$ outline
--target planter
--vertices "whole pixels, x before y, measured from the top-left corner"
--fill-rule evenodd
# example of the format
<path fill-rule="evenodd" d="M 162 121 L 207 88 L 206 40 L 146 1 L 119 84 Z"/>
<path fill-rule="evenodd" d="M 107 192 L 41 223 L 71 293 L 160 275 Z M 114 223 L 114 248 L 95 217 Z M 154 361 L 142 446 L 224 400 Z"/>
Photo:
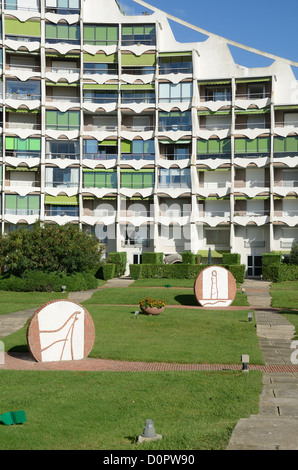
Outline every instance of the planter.
<path fill-rule="evenodd" d="M 165 307 L 160 308 L 154 307 L 146 307 L 140 306 L 141 311 L 145 314 L 148 315 L 157 315 L 161 314 L 164 310 Z"/>

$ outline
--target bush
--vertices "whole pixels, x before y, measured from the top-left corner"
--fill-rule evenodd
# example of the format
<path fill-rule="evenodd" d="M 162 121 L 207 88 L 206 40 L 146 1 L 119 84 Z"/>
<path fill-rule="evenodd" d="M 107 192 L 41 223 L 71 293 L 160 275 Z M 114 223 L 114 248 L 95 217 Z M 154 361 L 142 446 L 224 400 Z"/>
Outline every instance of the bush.
<path fill-rule="evenodd" d="M 110 254 L 109 252 L 107 263 L 110 263 L 115 265 L 115 272 L 113 276 L 113 277 L 118 276 L 119 272 L 121 274 L 119 275 L 124 275 L 126 270 L 126 261 L 127 257 L 126 252 L 111 252 Z"/>
<path fill-rule="evenodd" d="M 167 265 L 168 264 L 158 265 L 130 265 L 130 277 L 135 280 L 140 279 L 156 278 L 181 279 L 195 279 L 198 274 L 205 268 L 209 265 L 186 264 L 182 264 L 178 263 Z M 236 282 L 240 283 L 244 283 L 245 269 L 245 265 L 232 265 L 228 266 L 223 266 L 227 269 L 230 270 L 235 278 Z"/>
<path fill-rule="evenodd" d="M 66 286 L 66 290 L 70 292 L 94 289 L 98 287 L 98 281 L 92 273 L 84 272 L 86 273 L 74 273 L 69 275 L 64 273 L 46 273 L 42 271 L 35 271 L 32 270 L 24 272 L 21 277 L 7 274 L 0 276 L 0 290 L 20 292 L 61 292 L 63 284 Z"/>
<path fill-rule="evenodd" d="M 50 273 L 54 272 L 71 274 L 81 272 L 88 272 L 97 269 L 101 262 L 102 247 L 96 237 L 83 232 L 76 226 L 71 224 L 67 224 L 63 226 L 47 224 L 43 227 L 37 222 L 31 230 L 21 228 L 4 235 L 0 235 L 0 262 L 2 266 L 5 265 L 8 272 L 16 276 L 20 276 L 26 271 L 30 270 Z"/>
<path fill-rule="evenodd" d="M 163 253 L 151 252 L 144 252 L 142 255 L 142 264 L 155 264 L 153 265 L 163 264 L 163 257 L 164 257 Z"/>
<path fill-rule="evenodd" d="M 118 270 L 119 266 L 115 264 L 111 263 L 107 263 L 103 265 L 102 270 L 103 274 L 103 278 L 104 280 L 108 280 L 116 277 L 116 274 L 118 277 Z"/>
<path fill-rule="evenodd" d="M 190 252 L 183 252 L 182 255 L 182 263 L 185 264 L 196 264 L 197 260 L 197 255 Z"/>
<path fill-rule="evenodd" d="M 241 257 L 240 254 L 236 253 L 222 253 L 222 264 L 225 265 L 240 265 L 241 261 Z"/>
<path fill-rule="evenodd" d="M 273 252 L 271 253 L 264 253 L 262 257 L 262 275 L 264 280 L 270 280 L 273 282 L 277 282 L 276 280 L 274 281 L 272 280 L 279 276 L 278 271 L 279 273 L 279 270 L 273 268 L 278 268 L 281 264 L 282 258 L 282 254 Z"/>
<path fill-rule="evenodd" d="M 298 265 L 298 244 L 295 242 L 293 242 L 291 250 L 289 257 L 289 260 L 290 264 Z"/>

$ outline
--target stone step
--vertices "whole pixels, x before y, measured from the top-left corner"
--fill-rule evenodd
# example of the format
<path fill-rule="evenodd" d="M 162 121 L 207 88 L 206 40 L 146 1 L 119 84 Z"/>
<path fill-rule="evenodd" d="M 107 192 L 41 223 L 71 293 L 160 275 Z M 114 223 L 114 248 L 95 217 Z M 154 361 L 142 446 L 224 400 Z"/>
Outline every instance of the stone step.
<path fill-rule="evenodd" d="M 263 414 L 261 415 L 252 415 L 248 418 L 240 419 L 235 428 L 229 443 L 227 450 L 298 450 L 298 418 L 290 416 L 285 417 L 281 416 L 268 416 Z"/>

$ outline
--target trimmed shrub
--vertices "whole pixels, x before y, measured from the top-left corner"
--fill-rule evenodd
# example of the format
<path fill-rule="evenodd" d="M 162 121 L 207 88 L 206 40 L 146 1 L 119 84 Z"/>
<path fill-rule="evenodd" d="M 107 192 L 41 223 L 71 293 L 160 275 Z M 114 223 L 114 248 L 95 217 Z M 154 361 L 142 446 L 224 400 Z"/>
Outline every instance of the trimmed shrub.
<path fill-rule="evenodd" d="M 120 275 L 124 275 L 126 268 L 126 261 L 127 257 L 126 252 L 111 252 L 110 254 L 109 252 L 107 263 L 112 263 L 110 264 L 118 265 L 115 269 L 115 273 L 113 277 L 118 276 L 118 275 L 120 271 Z"/>
<path fill-rule="evenodd" d="M 264 280 L 270 280 L 273 282 L 277 282 L 276 280 L 272 281 L 278 276 L 278 269 L 271 269 L 275 267 L 277 267 L 278 268 L 281 264 L 282 258 L 282 254 L 280 253 L 273 252 L 269 253 L 264 253 L 262 257 L 262 275 Z"/>
<path fill-rule="evenodd" d="M 130 265 L 130 277 L 135 280 L 138 279 L 158 278 L 187 279 L 193 279 L 205 268 L 209 265 L 185 264 L 176 264 L 166 265 L 168 264 L 158 265 Z M 233 275 L 238 283 L 243 283 L 245 274 L 245 265 L 231 265 L 229 266 L 223 266 L 227 269 L 230 270 Z"/>
<path fill-rule="evenodd" d="M 116 277 L 118 274 L 119 265 L 117 265 L 113 263 L 105 263 L 102 268 L 103 278 L 104 280 L 108 280 Z"/>
<path fill-rule="evenodd" d="M 225 265 L 240 265 L 241 261 L 241 257 L 240 254 L 236 253 L 222 253 L 222 264 Z"/>
<path fill-rule="evenodd" d="M 298 265 L 298 244 L 295 242 L 293 242 L 291 250 L 289 257 L 289 260 L 290 264 Z"/>
<path fill-rule="evenodd" d="M 152 264 L 154 265 L 163 264 L 163 260 L 164 254 L 160 252 L 144 252 L 142 255 L 142 264 Z"/>
<path fill-rule="evenodd" d="M 46 273 L 42 271 L 37 271 L 29 270 L 31 271 L 26 271 L 20 276 L 9 275 L 7 274 L 0 276 L 0 290 L 22 292 L 61 292 L 62 285 L 66 285 L 66 290 L 70 292 L 94 289 L 98 287 L 98 281 L 92 273 L 84 272 L 86 273 L 74 273 L 70 275 L 63 273 Z"/>
<path fill-rule="evenodd" d="M 185 264 L 196 264 L 197 256 L 197 255 L 190 252 L 183 252 L 182 255 L 182 263 Z"/>

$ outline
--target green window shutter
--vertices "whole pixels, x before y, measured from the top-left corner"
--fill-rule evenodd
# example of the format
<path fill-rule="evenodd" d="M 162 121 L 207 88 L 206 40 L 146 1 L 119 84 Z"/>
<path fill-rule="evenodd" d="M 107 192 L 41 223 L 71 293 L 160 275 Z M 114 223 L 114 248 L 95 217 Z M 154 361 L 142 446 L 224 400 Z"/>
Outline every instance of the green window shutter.
<path fill-rule="evenodd" d="M 132 143 L 131 141 L 123 140 L 121 142 L 121 152 L 124 153 L 131 153 L 132 149 Z"/>
<path fill-rule="evenodd" d="M 145 173 L 143 178 L 144 188 L 153 187 L 154 185 L 154 173 Z"/>
<path fill-rule="evenodd" d="M 112 41 L 117 42 L 118 40 L 118 27 L 116 26 L 109 26 L 107 29 L 107 38 L 110 44 L 111 44 Z"/>
<path fill-rule="evenodd" d="M 124 187 L 131 187 L 131 182 L 132 180 L 131 173 L 121 173 L 121 186 Z"/>
<path fill-rule="evenodd" d="M 84 40 L 88 41 L 89 40 L 94 41 L 95 31 L 95 27 L 93 26 L 86 26 L 85 24 L 83 33 L 84 39 Z"/>
<path fill-rule="evenodd" d="M 286 151 L 293 152 L 297 152 L 297 137 L 293 137 L 295 136 L 291 137 L 287 137 L 286 140 Z"/>
<path fill-rule="evenodd" d="M 206 140 L 198 140 L 197 143 L 197 150 L 198 154 L 207 154 L 208 152 L 208 141 Z"/>
<path fill-rule="evenodd" d="M 69 125 L 70 125 L 72 129 L 73 127 L 78 128 L 80 124 L 80 113 L 77 111 L 70 111 L 69 114 Z"/>
<path fill-rule="evenodd" d="M 209 149 L 209 153 L 215 154 L 220 152 L 220 141 L 217 139 L 210 139 L 208 142 L 209 146 L 208 144 Z"/>
<path fill-rule="evenodd" d="M 261 152 L 266 152 L 266 153 L 270 152 L 270 138 L 258 138 L 258 150 L 261 154 Z"/>
<path fill-rule="evenodd" d="M 37 138 L 29 138 L 29 150 L 34 151 L 40 151 L 41 149 L 41 139 Z"/>
<path fill-rule="evenodd" d="M 118 172 L 114 171 L 106 174 L 106 187 L 109 188 L 116 188 L 117 186 L 117 173 Z"/>
<path fill-rule="evenodd" d="M 95 39 L 98 41 L 106 41 L 107 37 L 107 30 L 105 26 L 97 26 L 95 30 Z"/>
<path fill-rule="evenodd" d="M 57 122 L 57 111 L 52 111 L 48 110 L 47 112 L 46 110 L 46 125 L 49 126 L 56 126 Z"/>
<path fill-rule="evenodd" d="M 64 127 L 66 128 L 65 130 L 69 129 L 68 128 L 68 112 L 62 112 L 58 111 L 57 114 L 57 122 L 59 129 Z"/>
<path fill-rule="evenodd" d="M 134 188 L 138 189 L 143 187 L 143 174 L 138 172 L 136 172 L 132 174 L 132 188 Z"/>
<path fill-rule="evenodd" d="M 79 26 L 75 25 L 69 25 L 68 28 L 68 38 L 72 40 L 80 39 L 80 31 Z"/>
<path fill-rule="evenodd" d="M 132 29 L 132 27 L 130 26 L 123 26 L 122 29 L 122 34 L 125 35 L 131 35 L 133 34 Z"/>
<path fill-rule="evenodd" d="M 255 153 L 258 152 L 258 143 L 257 139 L 247 139 L 247 152 L 251 152 Z"/>
<path fill-rule="evenodd" d="M 57 38 L 60 39 L 68 39 L 69 28 L 68 25 L 60 24 L 58 24 L 57 27 Z"/>
<path fill-rule="evenodd" d="M 17 209 L 26 210 L 28 207 L 28 196 L 17 196 Z"/>
<path fill-rule="evenodd" d="M 39 196 L 34 195 L 30 195 L 28 196 L 29 200 L 29 209 L 34 210 L 39 210 L 40 206 L 40 200 Z"/>
<path fill-rule="evenodd" d="M 101 172 L 96 172 L 95 175 L 95 187 L 98 188 L 106 187 L 106 177 L 105 173 Z"/>
<path fill-rule="evenodd" d="M 246 139 L 242 138 L 238 138 L 236 139 L 235 140 L 235 153 L 245 153 L 246 151 Z"/>
<path fill-rule="evenodd" d="M 21 151 L 23 151 L 27 150 L 27 146 L 28 140 L 26 139 L 17 138 L 17 149 Z"/>
<path fill-rule="evenodd" d="M 83 175 L 84 182 L 84 186 L 85 188 L 89 187 L 93 187 L 95 186 L 94 181 L 94 173 L 90 172 L 84 172 L 84 177 Z"/>
<path fill-rule="evenodd" d="M 285 139 L 282 137 L 275 137 L 274 140 L 274 152 L 284 152 L 285 150 Z"/>
<path fill-rule="evenodd" d="M 17 207 L 17 196 L 15 195 L 6 195 L 5 198 L 5 208 L 8 209 L 16 209 Z"/>
<path fill-rule="evenodd" d="M 14 137 L 6 137 L 5 144 L 6 151 L 7 150 L 15 150 L 15 145 L 14 141 L 15 141 Z"/>
<path fill-rule="evenodd" d="M 118 55 L 116 53 L 114 54 L 107 55 L 103 53 L 99 53 L 94 55 L 90 54 L 84 53 L 83 58 L 84 63 L 117 63 L 118 59 Z"/>
<path fill-rule="evenodd" d="M 57 29 L 56 25 L 48 24 L 46 24 L 46 28 L 45 30 L 46 34 L 46 38 L 56 38 L 57 33 Z"/>
<path fill-rule="evenodd" d="M 41 23 L 36 21 L 30 21 L 22 22 L 17 19 L 13 18 L 5 18 L 5 33 L 8 34 L 24 36 L 33 36 L 40 37 L 41 35 Z"/>

